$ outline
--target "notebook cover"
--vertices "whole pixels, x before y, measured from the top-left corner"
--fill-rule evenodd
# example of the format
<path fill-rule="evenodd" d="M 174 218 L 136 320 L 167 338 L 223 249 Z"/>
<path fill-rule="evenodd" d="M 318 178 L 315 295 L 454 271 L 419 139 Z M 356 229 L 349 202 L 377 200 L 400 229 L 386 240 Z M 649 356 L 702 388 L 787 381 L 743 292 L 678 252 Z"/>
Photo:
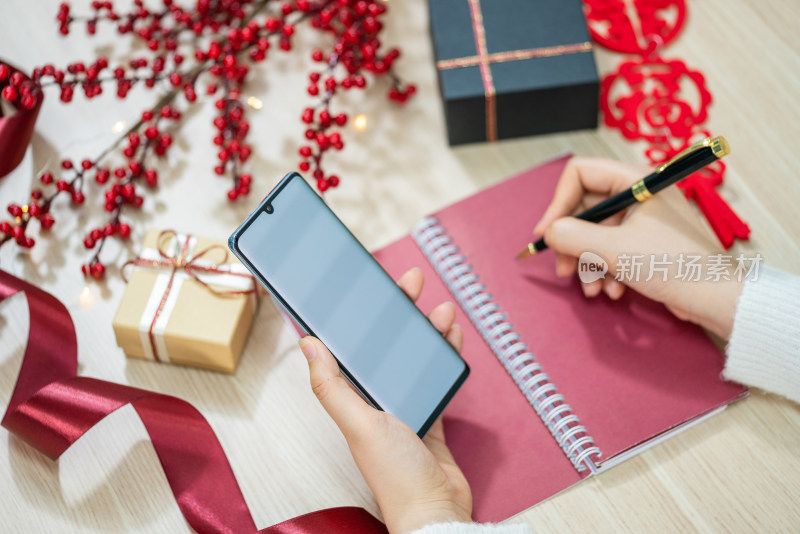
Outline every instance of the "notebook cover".
<path fill-rule="evenodd" d="M 700 328 L 676 319 L 665 307 L 629 291 L 617 302 L 604 297 L 585 299 L 577 278 L 561 279 L 555 276 L 553 254 L 548 252 L 522 262 L 513 257 L 532 237 L 531 230 L 548 204 L 567 159 L 565 155 L 473 195 L 434 214 L 514 326 L 602 452 L 604 461 L 747 393 L 744 387 L 720 380 L 724 358 Z M 512 516 L 580 481 L 585 475 L 577 472 L 465 314 L 459 308 L 456 321 L 464 328 L 464 356 L 473 372 L 444 413 L 446 438 L 473 491 L 475 520 L 496 521 Z M 406 237 L 374 253 L 386 270 L 396 278 L 413 265 L 422 268 L 426 281 L 419 307 L 428 312 L 438 302 L 454 299 L 411 237 Z"/>

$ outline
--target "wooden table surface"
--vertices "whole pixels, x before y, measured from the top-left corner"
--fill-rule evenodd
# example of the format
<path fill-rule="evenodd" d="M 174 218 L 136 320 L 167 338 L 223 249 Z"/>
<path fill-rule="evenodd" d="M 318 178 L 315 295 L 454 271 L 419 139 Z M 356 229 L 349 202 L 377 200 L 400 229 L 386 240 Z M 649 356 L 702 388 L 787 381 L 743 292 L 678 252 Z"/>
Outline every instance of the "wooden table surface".
<path fill-rule="evenodd" d="M 101 216 L 94 207 L 77 216 L 58 204 L 53 239 L 42 239 L 30 254 L 5 246 L 0 253 L 1 267 L 52 292 L 69 307 L 78 332 L 81 374 L 172 394 L 192 402 L 206 416 L 220 437 L 259 528 L 309 511 L 339 505 L 359 505 L 377 514 L 377 506 L 355 467 L 344 441 L 307 388 L 307 369 L 294 336 L 268 301 L 261 306 L 237 373 L 232 376 L 129 359 L 116 347 L 110 321 L 125 286 L 114 268 L 102 284 L 88 286 L 94 302 L 84 307 L 77 300 L 85 286 L 78 269 L 85 256 L 81 243 L 89 216 Z M 800 406 L 754 390 L 750 397 L 698 426 L 516 517 L 535 525 L 537 531 L 640 532 L 644 531 L 763 532 L 797 531 L 800 520 Z M 562 151 L 643 162 L 642 149 L 608 128 L 451 149 L 447 146 L 429 39 L 426 3 L 422 0 L 391 1 L 385 41 L 402 46 L 401 73 L 419 86 L 418 94 L 405 109 L 392 109 L 379 82 L 365 93 L 349 93 L 342 109 L 368 115 L 368 128 L 361 133 L 348 127 L 346 149 L 327 162 L 343 176 L 342 186 L 328 197 L 331 205 L 368 248 L 379 247 L 403 235 L 424 215 Z M 799 152 L 793 145 L 800 136 L 800 36 L 800 4 L 794 0 L 690 1 L 688 22 L 682 36 L 663 53 L 704 72 L 714 99 L 707 127 L 727 137 L 733 149 L 722 193 L 753 229 L 751 241 L 736 246 L 732 253 L 760 251 L 771 265 L 800 272 Z M 6 431 L 0 442 L 0 504 L 5 532 L 188 532 L 140 420 L 128 406 L 102 421 L 54 463 Z M 252 112 L 254 194 L 231 207 L 225 198 L 226 181 L 212 175 L 212 107 L 209 101 L 188 114 L 162 171 L 163 184 L 135 220 L 135 244 L 149 227 L 174 228 L 212 237 L 225 237 L 283 172 L 296 166 L 296 149 L 303 132 L 298 116 L 308 100 L 303 91 L 307 60 L 278 53 L 255 70 L 247 91 L 264 100 L 263 110 Z M 0 182 L 2 202 L 25 199 L 32 175 L 60 154 L 78 158 L 95 153 L 112 139 L 111 126 L 119 120 L 133 121 L 154 95 L 136 90 L 130 99 L 120 102 L 111 96 L 87 103 L 82 97 L 66 107 L 49 91 L 40 117 L 33 146 L 20 168 Z M 103 30 L 92 40 L 79 32 L 61 39 L 53 20 L 59 1 L 5 0 L 0 18 L 0 55 L 28 69 L 48 61 L 61 65 L 99 53 L 122 53 L 129 42 Z M 20 367 L 27 328 L 25 299 L 15 297 L 0 308 L 0 407 L 7 403 Z M 601 74 L 610 72 L 622 56 L 599 49 L 595 52 Z M 297 42 L 300 48 L 317 38 L 301 29 Z M 133 251 L 116 249 L 120 264 Z"/>

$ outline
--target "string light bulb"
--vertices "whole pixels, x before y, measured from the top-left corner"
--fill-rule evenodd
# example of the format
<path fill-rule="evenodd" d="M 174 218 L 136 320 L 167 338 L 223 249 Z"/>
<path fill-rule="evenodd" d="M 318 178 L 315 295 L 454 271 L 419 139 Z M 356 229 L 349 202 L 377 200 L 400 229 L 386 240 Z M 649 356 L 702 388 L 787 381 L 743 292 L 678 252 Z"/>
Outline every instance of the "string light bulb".
<path fill-rule="evenodd" d="M 90 286 L 85 286 L 79 295 L 78 299 L 81 306 L 85 307 L 89 307 L 94 303 L 95 299 L 95 293 Z"/>
<path fill-rule="evenodd" d="M 116 134 L 121 133 L 124 129 L 126 125 L 126 121 L 122 120 L 118 120 L 112 127 L 112 133 Z"/>
<path fill-rule="evenodd" d="M 263 102 L 258 98 L 254 96 L 251 96 L 247 98 L 247 104 L 252 108 L 256 110 L 260 110 L 263 106 Z"/>
<path fill-rule="evenodd" d="M 360 114 L 354 117 L 353 124 L 356 130 L 363 131 L 367 128 L 367 116 L 364 114 Z"/>

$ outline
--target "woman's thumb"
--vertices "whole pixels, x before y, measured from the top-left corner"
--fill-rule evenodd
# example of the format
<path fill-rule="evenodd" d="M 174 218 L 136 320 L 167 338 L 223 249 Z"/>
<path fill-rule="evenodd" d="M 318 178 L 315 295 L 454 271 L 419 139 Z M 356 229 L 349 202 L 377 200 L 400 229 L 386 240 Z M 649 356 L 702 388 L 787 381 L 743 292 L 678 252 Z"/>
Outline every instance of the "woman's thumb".
<path fill-rule="evenodd" d="M 308 361 L 311 387 L 318 400 L 334 421 L 348 440 L 356 438 L 368 413 L 372 409 L 351 386 L 347 380 L 341 373 L 337 362 L 325 345 L 313 336 L 306 336 L 299 341 L 300 348 Z"/>

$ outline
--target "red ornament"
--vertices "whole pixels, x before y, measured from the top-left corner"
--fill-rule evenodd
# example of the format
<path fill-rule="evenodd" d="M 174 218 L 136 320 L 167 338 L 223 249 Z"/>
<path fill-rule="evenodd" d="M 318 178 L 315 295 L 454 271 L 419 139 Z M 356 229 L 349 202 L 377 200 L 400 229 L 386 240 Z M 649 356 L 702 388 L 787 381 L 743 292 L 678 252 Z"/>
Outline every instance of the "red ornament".
<path fill-rule="evenodd" d="M 593 40 L 604 47 L 621 53 L 642 54 L 653 52 L 657 48 L 665 46 L 677 37 L 685 22 L 686 16 L 686 7 L 685 0 L 584 0 L 584 9 L 589 29 Z M 630 18 L 628 14 L 634 14 L 634 19 Z"/>
<path fill-rule="evenodd" d="M 600 103 L 606 125 L 613 128 L 619 128 L 624 136 L 630 140 L 644 139 L 651 143 L 662 142 L 668 139 L 686 139 L 693 135 L 694 127 L 707 119 L 707 109 L 712 99 L 702 74 L 688 69 L 684 62 L 653 57 L 633 59 L 623 62 L 615 73 L 610 74 L 603 79 L 601 85 Z"/>
<path fill-rule="evenodd" d="M 593 38 L 599 43 L 613 50 L 640 54 L 641 57 L 622 62 L 615 73 L 607 75 L 601 82 L 600 104 L 606 125 L 618 128 L 625 137 L 632 140 L 646 140 L 650 146 L 644 152 L 652 164 L 664 163 L 697 140 L 711 135 L 700 126 L 708 117 L 707 109 L 713 99 L 705 85 L 705 79 L 701 72 L 690 70 L 682 60 L 667 60 L 657 55 L 660 49 L 676 37 L 685 22 L 686 6 L 683 0 L 584 0 L 586 15 Z M 726 166 L 721 160 L 712 165 L 688 177 L 678 184 L 687 198 L 694 200 L 725 248 L 730 248 L 735 238 L 746 239 L 751 231 L 714 189 L 722 183 Z"/>

